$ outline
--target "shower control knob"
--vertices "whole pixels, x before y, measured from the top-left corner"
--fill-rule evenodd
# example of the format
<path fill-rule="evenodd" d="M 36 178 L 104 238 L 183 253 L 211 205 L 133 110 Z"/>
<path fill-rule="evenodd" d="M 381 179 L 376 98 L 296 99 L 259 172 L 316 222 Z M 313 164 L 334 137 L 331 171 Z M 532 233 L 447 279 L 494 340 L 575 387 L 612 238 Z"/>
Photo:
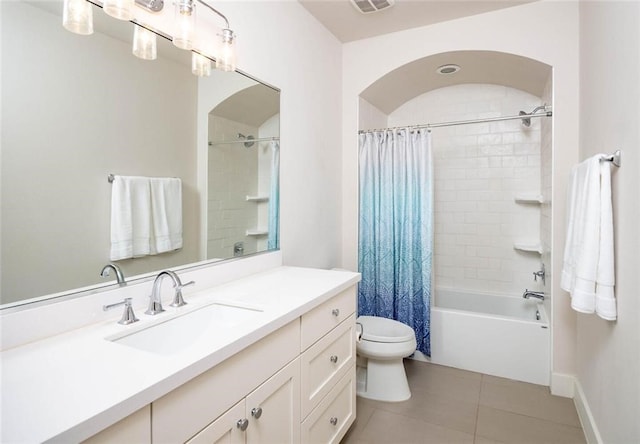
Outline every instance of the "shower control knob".
<path fill-rule="evenodd" d="M 338 317 L 340 313 L 340 310 L 338 309 L 333 309 L 332 311 L 332 315 Z"/>
<path fill-rule="evenodd" d="M 246 431 L 246 430 L 248 427 L 249 423 L 248 419 L 245 418 L 237 421 L 237 428 L 238 428 L 242 431 Z"/>
<path fill-rule="evenodd" d="M 330 361 L 335 364 L 338 360 L 338 356 L 334 355 L 333 354 L 330 358 Z"/>
<path fill-rule="evenodd" d="M 336 426 L 338 422 L 338 418 L 336 417 L 331 417 L 329 422 L 330 422 L 331 425 Z"/>

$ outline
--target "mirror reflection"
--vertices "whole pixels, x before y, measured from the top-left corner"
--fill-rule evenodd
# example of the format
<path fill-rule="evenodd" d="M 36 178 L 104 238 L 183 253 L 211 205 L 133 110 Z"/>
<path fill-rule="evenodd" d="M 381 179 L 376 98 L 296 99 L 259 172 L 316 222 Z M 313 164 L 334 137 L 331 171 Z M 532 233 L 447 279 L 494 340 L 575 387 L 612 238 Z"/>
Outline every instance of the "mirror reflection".
<path fill-rule="evenodd" d="M 67 32 L 61 25 L 62 2 L 2 2 L 2 31 L 1 249 L 0 302 L 5 308 L 29 299 L 104 288 L 115 283 L 115 276 L 102 278 L 99 271 L 111 260 L 112 186 L 107 179 L 108 175 L 171 179 L 181 179 L 182 247 L 158 254 L 151 254 L 116 261 L 128 281 L 162 270 L 210 260 L 219 260 L 278 248 L 279 91 L 237 72 L 212 71 L 209 77 L 195 77 L 191 72 L 191 52 L 179 50 L 159 36 L 156 61 L 141 60 L 130 53 L 133 24 L 112 19 L 98 10 L 94 11 L 94 35 L 80 36 Z"/>

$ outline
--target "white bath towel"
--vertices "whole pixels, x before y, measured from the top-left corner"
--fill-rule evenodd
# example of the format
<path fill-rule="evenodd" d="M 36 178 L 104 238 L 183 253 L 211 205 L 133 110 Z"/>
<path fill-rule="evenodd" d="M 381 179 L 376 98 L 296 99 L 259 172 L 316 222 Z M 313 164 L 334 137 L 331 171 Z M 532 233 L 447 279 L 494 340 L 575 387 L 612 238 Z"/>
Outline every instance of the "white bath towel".
<path fill-rule="evenodd" d="M 614 264 L 613 259 L 613 229 L 611 203 L 610 172 L 610 162 L 601 162 L 602 155 L 597 155 L 586 160 L 572 169 L 568 193 L 567 232 L 561 281 L 561 288 L 571 293 L 571 306 L 577 311 L 584 313 L 598 313 L 601 317 L 611 320 L 616 319 L 615 301 L 613 293 Z"/>
<path fill-rule="evenodd" d="M 151 210 L 150 187 L 148 178 L 129 176 L 115 176 L 112 186 L 111 213 L 111 243 L 110 260 L 118 260 L 150 254 L 149 246 L 151 221 Z"/>
<path fill-rule="evenodd" d="M 608 320 L 617 320 L 617 311 L 614 292 L 615 274 L 612 200 L 611 191 L 611 162 L 603 161 L 601 164 L 601 185 L 600 189 L 601 193 L 600 232 L 600 250 L 596 282 L 596 313 L 602 318 Z"/>
<path fill-rule="evenodd" d="M 175 250 L 183 247 L 182 228 L 182 193 L 181 180 L 177 178 L 150 178 L 152 223 L 150 246 L 151 254 L 156 254 Z"/>

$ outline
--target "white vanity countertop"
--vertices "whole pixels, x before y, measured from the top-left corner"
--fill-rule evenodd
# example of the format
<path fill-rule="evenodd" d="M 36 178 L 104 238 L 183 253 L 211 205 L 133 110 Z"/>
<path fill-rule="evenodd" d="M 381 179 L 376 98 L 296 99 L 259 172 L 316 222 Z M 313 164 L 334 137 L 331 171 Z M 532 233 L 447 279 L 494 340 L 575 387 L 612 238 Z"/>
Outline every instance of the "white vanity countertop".
<path fill-rule="evenodd" d="M 0 353 L 2 377 L 1 411 L 2 423 L 0 443 L 56 441 L 75 442 L 83 440 L 141 408 L 300 316 L 307 311 L 358 282 L 360 278 L 358 273 L 289 267 L 279 267 L 236 281 L 185 295 L 188 305 L 175 309 L 165 304 L 166 312 L 154 317 L 143 315 L 143 307 L 136 307 L 136 314 L 141 321 L 128 326 L 117 325 L 122 309 L 115 310 L 113 319 L 8 350 Z M 173 354 L 160 354 L 140 350 L 104 339 L 131 329 L 139 329 L 201 306 L 225 301 L 231 304 L 254 306 L 263 310 L 249 321 L 241 323 L 214 337 L 204 335 Z"/>

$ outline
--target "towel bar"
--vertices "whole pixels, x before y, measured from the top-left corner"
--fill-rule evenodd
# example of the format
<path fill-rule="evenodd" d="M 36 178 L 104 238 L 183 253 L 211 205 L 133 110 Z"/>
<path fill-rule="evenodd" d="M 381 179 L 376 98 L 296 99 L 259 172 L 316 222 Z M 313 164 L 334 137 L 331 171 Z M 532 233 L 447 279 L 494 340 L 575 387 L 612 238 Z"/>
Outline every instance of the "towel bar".
<path fill-rule="evenodd" d="M 621 167 L 621 152 L 620 150 L 616 150 L 613 154 L 609 155 L 606 155 L 601 158 L 601 160 L 610 161 L 617 167 Z"/>

